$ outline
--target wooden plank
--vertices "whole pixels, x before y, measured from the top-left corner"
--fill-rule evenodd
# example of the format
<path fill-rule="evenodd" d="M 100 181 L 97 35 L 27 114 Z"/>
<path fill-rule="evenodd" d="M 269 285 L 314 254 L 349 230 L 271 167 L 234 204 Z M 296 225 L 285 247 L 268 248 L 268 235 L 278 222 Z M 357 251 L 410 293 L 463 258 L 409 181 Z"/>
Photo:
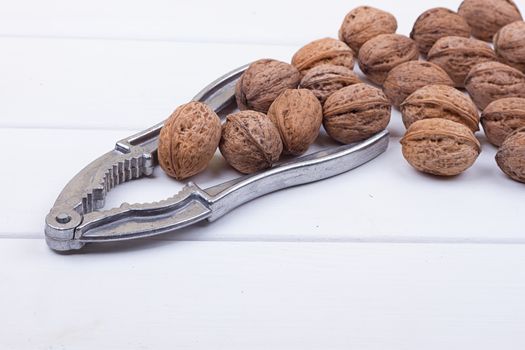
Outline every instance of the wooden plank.
<path fill-rule="evenodd" d="M 212 81 L 235 68 L 260 58 L 267 57 L 288 60 L 295 48 L 284 46 L 239 45 L 133 41 L 95 40 L 27 39 L 0 38 L 0 46 L 10 54 L 3 57 L 3 63 L 0 67 L 0 95 L 2 99 L 0 106 L 0 127 L 106 128 L 142 129 L 166 119 L 177 106 L 188 101 Z"/>
<path fill-rule="evenodd" d="M 335 36 L 344 17 L 352 8 L 366 3 L 326 0 L 321 4 L 316 2 L 267 0 L 263 3 L 233 0 L 217 1 L 209 0 L 179 1 L 151 0 L 146 3 L 121 0 L 95 0 L 78 4 L 63 0 L 55 0 L 43 2 L 26 0 L 11 3 L 0 12 L 0 35 L 34 36 L 159 39 L 198 42 L 218 42 L 284 44 L 300 45 L 312 40 L 327 36 Z M 408 35 L 417 16 L 427 9 L 440 6 L 456 10 L 460 2 L 455 0 L 429 0 L 417 2 L 394 2 L 387 0 L 373 0 L 367 4 L 392 12 L 398 18 L 399 32 Z"/>
<path fill-rule="evenodd" d="M 468 349 L 522 349 L 525 345 L 525 305 L 523 298 L 525 289 L 525 246 L 494 245 L 356 244 L 290 243 L 153 242 L 148 246 L 129 245 L 117 250 L 102 250 L 97 253 L 63 256 L 48 251 L 41 240 L 3 240 L 0 245 L 0 299 L 2 334 L 0 345 L 1 349 L 180 349 L 321 349 Z"/>
<path fill-rule="evenodd" d="M 237 209 L 214 223 L 180 231 L 175 234 L 162 236 L 162 239 L 191 240 L 332 241 L 392 241 L 437 242 L 465 241 L 488 242 L 525 242 L 523 235 L 522 214 L 525 210 L 522 185 L 507 178 L 497 167 L 494 160 L 495 148 L 484 142 L 482 154 L 473 167 L 463 174 L 453 179 L 442 179 L 420 174 L 410 167 L 402 157 L 396 131 L 400 126 L 399 120 L 394 120 L 391 128 L 393 135 L 389 150 L 383 155 L 366 165 L 345 174 L 313 184 L 292 188 L 260 198 Z M 0 202 L 0 235 L 41 237 L 44 218 L 60 191 L 74 174 L 84 167 L 88 162 L 112 148 L 115 141 L 126 136 L 130 131 L 33 129 L 0 129 L 0 137 L 4 151 L 4 162 L 12 171 L 2 171 L 2 182 L 9 185 L 4 190 L 5 200 Z M 179 191 L 183 183 L 167 178 L 158 167 L 154 177 L 117 186 L 108 196 L 107 207 L 119 206 L 123 202 L 143 202 L 163 199 Z M 227 166 L 218 153 L 207 171 L 191 180 L 205 187 L 239 176 Z M 322 136 L 316 147 L 333 145 Z"/>

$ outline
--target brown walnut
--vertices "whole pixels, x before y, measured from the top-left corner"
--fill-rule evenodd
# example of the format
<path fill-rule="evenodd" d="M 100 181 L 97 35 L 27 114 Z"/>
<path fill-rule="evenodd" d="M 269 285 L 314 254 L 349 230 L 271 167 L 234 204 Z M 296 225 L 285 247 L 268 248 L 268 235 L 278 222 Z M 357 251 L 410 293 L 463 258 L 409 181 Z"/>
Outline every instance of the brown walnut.
<path fill-rule="evenodd" d="M 496 100 L 507 97 L 525 97 L 525 75 L 517 69 L 498 62 L 486 62 L 475 65 L 468 74 L 465 82 L 465 86 L 470 95 L 480 110 L 483 110 L 487 105 Z"/>
<path fill-rule="evenodd" d="M 327 97 L 336 91 L 346 86 L 361 83 L 361 81 L 355 72 L 345 67 L 328 64 L 324 64 L 310 69 L 300 82 L 299 88 L 310 89 L 323 105 Z"/>
<path fill-rule="evenodd" d="M 402 150 L 403 156 L 413 167 L 422 172 L 440 176 L 452 176 L 457 175 L 469 168 L 475 162 L 481 151 L 481 147 L 479 142 L 470 129 L 462 124 L 445 119 L 437 118 L 420 120 L 415 122 L 410 126 L 405 135 L 401 140 Z"/>
<path fill-rule="evenodd" d="M 525 72 L 525 21 L 517 21 L 503 27 L 494 37 L 494 46 L 496 53 L 501 61 L 520 70 L 520 71 Z"/>
<path fill-rule="evenodd" d="M 267 115 L 254 111 L 242 111 L 228 116 L 222 127 L 222 134 L 219 147 L 221 153 L 228 163 L 234 168 L 242 173 L 249 174 L 264 169 L 268 168 L 278 161 L 282 150 L 282 143 L 278 131 Z"/>
<path fill-rule="evenodd" d="M 470 98 L 460 91 L 450 86 L 444 85 L 428 85 L 417 90 L 405 99 L 400 108 L 404 125 L 407 128 L 416 121 L 424 119 L 437 118 L 447 119 L 464 125 L 474 132 L 479 130 L 479 115 L 476 107 Z"/>
<path fill-rule="evenodd" d="M 323 124 L 325 129 L 329 136 L 340 143 L 347 144 L 364 140 L 386 128 L 390 120 L 391 108 L 389 101 L 380 89 L 362 83 L 345 87 L 329 96 L 324 105 L 324 113 Z"/>
<path fill-rule="evenodd" d="M 511 0 L 463 0 L 457 12 L 466 19 L 472 30 L 472 35 L 477 38 L 486 41 L 491 41 L 494 35 L 501 27 L 518 20 L 522 19 L 521 14 L 515 3 Z"/>
<path fill-rule="evenodd" d="M 339 38 L 357 53 L 365 42 L 378 35 L 383 34 L 391 34 L 396 32 L 397 28 L 397 23 L 396 19 L 392 14 L 376 8 L 368 6 L 360 6 L 349 12 L 345 17 L 339 31 Z"/>
<path fill-rule="evenodd" d="M 496 154 L 496 161 L 501 170 L 511 178 L 516 181 L 525 183 L 525 128 L 517 130 L 507 137 Z"/>
<path fill-rule="evenodd" d="M 367 76 L 369 80 L 378 85 L 382 85 L 389 71 L 400 64 L 409 61 L 419 59 L 419 52 L 414 41 L 406 36 L 398 34 L 383 34 L 375 37 L 363 44 L 359 52 L 358 58 L 359 66 L 363 73 Z"/>
<path fill-rule="evenodd" d="M 494 50 L 486 43 L 478 39 L 453 36 L 448 36 L 438 40 L 430 50 L 428 54 L 428 61 L 436 64 L 445 70 L 454 82 L 456 87 L 462 88 L 469 72 L 474 65 L 485 62 L 493 61 L 497 60 Z"/>
<path fill-rule="evenodd" d="M 420 88 L 429 85 L 445 85 L 454 86 L 453 82 L 444 70 L 438 66 L 432 63 L 421 61 L 410 61 L 401 64 L 391 70 L 387 76 L 383 85 L 383 90 L 394 106 L 398 107 L 408 96 Z"/>
<path fill-rule="evenodd" d="M 410 37 L 416 41 L 419 51 L 426 55 L 430 49 L 439 38 L 450 36 L 455 36 L 468 38 L 471 34 L 471 29 L 465 19 L 457 13 L 446 8 L 438 7 L 426 11 L 419 16 L 416 21 L 411 32 Z"/>
<path fill-rule="evenodd" d="M 235 92 L 237 104 L 240 110 L 244 110 L 248 109 L 266 113 L 270 105 L 281 92 L 289 88 L 296 88 L 300 82 L 301 76 L 298 70 L 290 64 L 271 59 L 262 59 L 252 63 L 239 79 L 237 83 Z"/>
<path fill-rule="evenodd" d="M 292 65 L 294 66 L 304 75 L 311 69 L 316 66 L 323 64 L 330 64 L 343 66 L 353 70 L 354 64 L 354 54 L 351 48 L 341 41 L 333 38 L 323 38 L 309 43 L 298 50 L 292 58 Z"/>
<path fill-rule="evenodd" d="M 268 116 L 277 128 L 283 144 L 283 150 L 286 154 L 297 155 L 303 154 L 318 136 L 322 120 L 322 106 L 316 97 L 310 90 L 304 89 L 290 89 L 284 91 L 272 104 L 268 112 Z"/>
<path fill-rule="evenodd" d="M 161 168 L 170 176 L 180 180 L 187 178 L 204 170 L 216 151 L 221 135 L 221 125 L 220 120 L 216 113 L 205 104 L 198 102 L 190 102 L 177 108 L 168 119 L 161 130 L 159 138 L 158 153 L 158 158 Z"/>
<path fill-rule="evenodd" d="M 494 145 L 499 147 L 507 137 L 509 135 L 516 130 L 525 127 L 525 98 L 517 98 L 505 98 L 494 101 L 487 106 L 482 113 L 481 118 L 482 125 L 488 140 Z"/>

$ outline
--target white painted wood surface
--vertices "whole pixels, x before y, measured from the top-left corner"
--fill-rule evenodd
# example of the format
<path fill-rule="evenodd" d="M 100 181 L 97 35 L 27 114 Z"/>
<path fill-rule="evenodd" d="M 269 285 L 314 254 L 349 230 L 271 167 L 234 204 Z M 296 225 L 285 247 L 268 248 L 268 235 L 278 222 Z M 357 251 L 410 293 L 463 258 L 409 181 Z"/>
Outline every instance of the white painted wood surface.
<path fill-rule="evenodd" d="M 45 39 L 0 37 L 0 46 L 10 54 L 2 58 L 0 93 L 2 97 L 0 126 L 11 127 L 41 127 L 79 129 L 91 128 L 102 129 L 144 129 L 166 118 L 176 106 L 186 102 L 212 81 L 233 69 L 262 57 L 269 56 L 288 61 L 297 47 L 282 46 L 217 44 L 205 43 L 182 43 L 163 41 Z"/>
<path fill-rule="evenodd" d="M 0 298 L 2 334 L 0 349 L 300 349 L 524 349 L 525 303 L 525 269 L 525 249 L 523 245 L 305 243 L 159 242 L 143 245 L 132 244 L 118 250 L 99 249 L 88 254 L 65 256 L 53 254 L 38 240 L 19 240 L 5 239 L 0 246 L 0 266 L 16 264 L 16 268 L 0 269 L 2 299 Z"/>
<path fill-rule="evenodd" d="M 239 208 L 213 224 L 199 226 L 143 242 L 87 248 L 86 254 L 58 255 L 47 249 L 43 240 L 43 219 L 64 184 L 87 163 L 113 146 L 116 140 L 163 120 L 178 104 L 186 102 L 211 80 L 237 66 L 262 57 L 288 60 L 301 44 L 323 36 L 334 36 L 345 13 L 359 3 L 330 0 L 321 3 L 270 0 L 265 2 L 215 1 L 92 1 L 84 3 L 61 0 L 0 2 L 0 142 L 3 152 L 0 180 L 5 184 L 0 211 L 0 349 L 342 349 L 522 349 L 525 345 L 525 258 L 523 185 L 507 180 L 493 161 L 495 150 L 481 136 L 484 151 L 472 169 L 453 180 L 441 180 L 416 173 L 402 160 L 398 140 L 404 130 L 395 111 L 389 129 L 393 135 L 388 152 L 365 166 L 329 180 L 268 195 Z M 117 187 L 108 198 L 108 207 L 127 202 L 161 199 L 176 192 L 182 185 L 165 177 L 159 169 L 153 177 Z M 397 2 L 374 0 L 369 4 L 391 11 L 398 17 L 400 33 L 407 34 L 418 14 L 429 7 L 444 6 L 455 9 L 460 1 Z M 237 176 L 217 155 L 208 171 L 192 180 L 207 186 Z M 331 145 L 323 136 L 314 149 Z"/>

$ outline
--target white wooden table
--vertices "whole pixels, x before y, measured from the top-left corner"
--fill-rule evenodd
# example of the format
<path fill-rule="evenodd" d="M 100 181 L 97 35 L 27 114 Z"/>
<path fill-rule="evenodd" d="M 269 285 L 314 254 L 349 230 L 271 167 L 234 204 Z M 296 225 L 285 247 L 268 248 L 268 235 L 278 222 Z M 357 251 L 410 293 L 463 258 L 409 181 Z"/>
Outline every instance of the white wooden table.
<path fill-rule="evenodd" d="M 145 241 L 85 248 L 85 253 L 64 256 L 49 251 L 43 239 L 43 220 L 59 192 L 69 179 L 92 159 L 112 148 L 115 141 L 164 119 L 177 105 L 186 102 L 211 80 L 238 66 L 265 56 L 287 61 L 303 43 L 325 36 L 334 36 L 345 13 L 361 3 L 330 0 L 321 3 L 271 0 L 262 2 L 220 1 L 94 1 L 78 3 L 62 0 L 0 2 L 0 142 L 3 152 L 1 179 L 5 189 L 0 208 L 0 349 L 487 349 L 523 349 L 525 345 L 525 200 L 525 186 L 507 179 L 494 164 L 495 149 L 478 133 L 484 149 L 474 167 L 455 179 L 439 179 L 416 173 L 402 158 L 398 141 L 404 130 L 397 111 L 392 114 L 390 148 L 385 154 L 363 167 L 329 180 L 275 193 L 246 204 L 213 224 L 199 226 Z M 182 184 L 168 178 L 158 169 L 153 178 L 125 184 L 110 192 L 107 205 L 163 199 L 179 190 Z M 370 4 L 393 12 L 399 20 L 399 33 L 408 34 L 417 15 L 433 6 L 457 7 L 458 1 L 393 2 L 385 0 L 370 0 Z M 237 176 L 217 155 L 207 172 L 192 180 L 207 185 Z M 322 137 L 317 147 L 330 143 Z"/>

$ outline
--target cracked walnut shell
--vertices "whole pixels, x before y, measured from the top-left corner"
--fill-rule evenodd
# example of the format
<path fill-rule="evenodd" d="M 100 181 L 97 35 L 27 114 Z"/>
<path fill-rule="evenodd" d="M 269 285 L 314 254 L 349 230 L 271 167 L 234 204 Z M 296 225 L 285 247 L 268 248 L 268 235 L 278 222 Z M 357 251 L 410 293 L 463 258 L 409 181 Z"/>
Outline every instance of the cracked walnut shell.
<path fill-rule="evenodd" d="M 486 41 L 491 41 L 495 33 L 504 26 L 515 21 L 522 20 L 520 12 L 515 3 L 511 0 L 464 0 L 458 9 L 458 13 L 465 18 L 472 30 L 472 35 L 477 38 Z"/>
<path fill-rule="evenodd" d="M 496 100 L 507 97 L 525 97 L 525 75 L 517 69 L 498 62 L 486 62 L 475 65 L 469 73 L 465 81 L 465 86 L 470 95 L 480 110 L 483 110 L 487 105 Z"/>
<path fill-rule="evenodd" d="M 298 70 L 290 64 L 271 59 L 262 59 L 252 63 L 241 76 L 237 82 L 235 92 L 237 104 L 240 110 L 253 110 L 266 113 L 272 102 L 279 96 L 281 92 L 289 88 L 296 88 L 300 82 L 301 76 Z"/>
<path fill-rule="evenodd" d="M 359 52 L 358 59 L 359 66 L 363 73 L 367 76 L 369 80 L 378 85 L 382 85 L 389 71 L 400 64 L 409 61 L 419 59 L 419 52 L 414 41 L 406 36 L 398 34 L 383 34 L 375 37 L 366 42 L 361 48 Z"/>
<path fill-rule="evenodd" d="M 428 61 L 438 65 L 445 70 L 452 79 L 456 87 L 464 88 L 464 83 L 467 76 L 472 67 L 479 63 L 494 61 L 498 60 L 494 51 L 487 43 L 477 39 L 452 36 L 448 36 L 438 40 L 430 50 L 428 54 Z"/>
<path fill-rule="evenodd" d="M 415 122 L 422 119 L 439 118 L 445 119 L 460 123 L 466 126 L 473 132 L 479 131 L 479 115 L 476 107 L 470 98 L 460 91 L 450 86 L 442 85 L 429 85 L 415 91 L 401 104 L 400 109 L 405 127 L 408 128 Z"/>
<path fill-rule="evenodd" d="M 471 28 L 463 17 L 457 14 L 457 13 L 446 8 L 438 7 L 426 11 L 419 16 L 416 21 L 410 34 L 410 38 L 414 39 L 420 52 L 426 55 L 437 40 L 443 37 L 450 36 L 455 36 L 468 38 L 471 34 Z"/>
<path fill-rule="evenodd" d="M 503 27 L 494 37 L 494 44 L 495 52 L 502 62 L 514 67 L 525 73 L 525 22 L 521 21 L 517 21 Z"/>
<path fill-rule="evenodd" d="M 454 84 L 450 78 L 444 70 L 438 66 L 432 63 L 421 61 L 411 61 L 401 64 L 390 71 L 383 85 L 383 89 L 386 95 L 393 104 L 397 107 L 411 94 L 420 88 L 429 85 L 446 85 L 453 86 Z"/>
<path fill-rule="evenodd" d="M 283 149 L 284 153 L 294 155 L 300 155 L 304 153 L 315 140 L 318 136 L 323 117 L 321 104 L 312 92 L 306 89 L 290 89 L 284 91 L 272 104 L 268 112 L 268 116 L 277 128 L 283 144 Z"/>
<path fill-rule="evenodd" d="M 278 161 L 282 150 L 282 143 L 278 131 L 272 122 L 265 114 L 254 111 L 241 111 L 228 116 L 222 127 L 222 136 L 220 140 L 219 148 L 222 155 L 230 165 L 241 173 L 248 174 L 271 167 L 274 163 Z"/>
<path fill-rule="evenodd" d="M 170 176 L 180 180 L 190 177 L 204 170 L 216 151 L 221 135 L 221 125 L 220 120 L 216 113 L 208 106 L 199 102 L 190 102 L 177 108 L 164 124 L 159 136 L 158 157 L 159 163 L 162 169 Z"/>
<path fill-rule="evenodd" d="M 381 34 L 391 34 L 396 32 L 397 28 L 397 23 L 396 19 L 392 14 L 376 8 L 368 6 L 360 6 L 350 11 L 345 17 L 339 31 L 339 38 L 347 44 L 354 52 L 358 52 L 363 44 L 374 37 Z"/>
<path fill-rule="evenodd" d="M 506 138 L 496 155 L 496 161 L 501 170 L 511 178 L 516 181 L 525 183 L 525 128 L 522 128 L 512 133 L 508 138 Z"/>
<path fill-rule="evenodd" d="M 346 87 L 332 94 L 326 101 L 324 105 L 324 113 L 323 124 L 325 129 L 329 136 L 340 143 L 347 144 L 361 141 L 370 137 L 386 128 L 390 120 L 391 106 L 387 98 L 381 90 L 372 86 L 362 83 Z"/>
<path fill-rule="evenodd" d="M 481 147 L 479 142 L 475 137 L 471 130 L 462 124 L 445 119 L 435 118 L 431 119 L 425 119 L 417 121 L 410 126 L 405 135 L 401 140 L 402 150 L 403 156 L 413 167 L 422 172 L 440 176 L 454 176 L 459 174 L 469 168 L 475 162 L 481 151 Z"/>
<path fill-rule="evenodd" d="M 497 100 L 489 104 L 482 113 L 481 118 L 482 125 L 488 140 L 494 145 L 499 147 L 508 136 L 513 132 L 518 129 L 525 127 L 525 98 L 517 98 L 505 98 Z"/>
<path fill-rule="evenodd" d="M 353 70 L 354 64 L 354 54 L 351 48 L 341 41 L 333 38 L 322 38 L 309 43 L 298 50 L 292 58 L 292 65 L 294 66 L 304 75 L 311 69 L 316 66 L 323 64 L 330 64 L 343 66 Z"/>
<path fill-rule="evenodd" d="M 303 77 L 298 87 L 311 90 L 318 99 L 322 105 L 329 96 L 336 91 L 344 87 L 362 82 L 354 71 L 342 66 L 337 66 L 329 64 L 324 64 L 313 68 Z"/>

